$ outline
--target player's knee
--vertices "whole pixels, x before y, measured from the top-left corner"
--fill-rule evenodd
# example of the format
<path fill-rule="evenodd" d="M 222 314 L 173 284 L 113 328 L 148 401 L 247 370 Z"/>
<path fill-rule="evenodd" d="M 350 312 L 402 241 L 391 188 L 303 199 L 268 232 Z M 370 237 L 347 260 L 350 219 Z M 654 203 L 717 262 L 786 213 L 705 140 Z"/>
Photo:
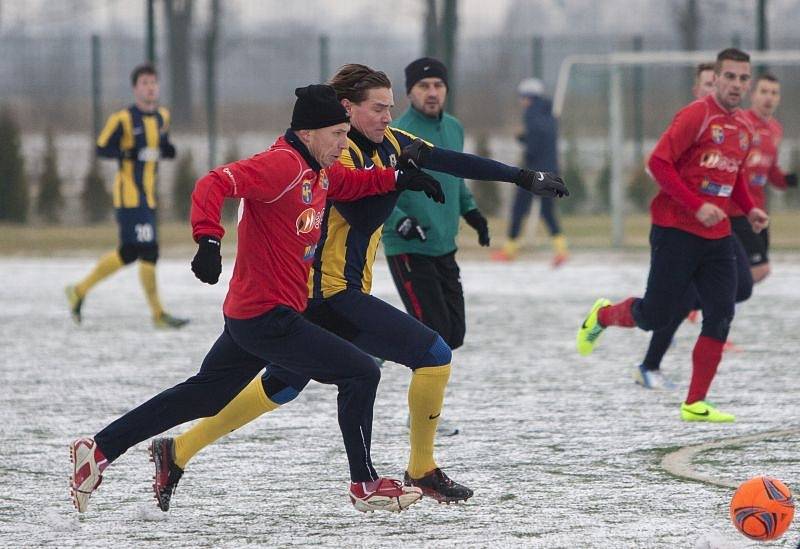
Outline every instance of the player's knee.
<path fill-rule="evenodd" d="M 159 255 L 159 248 L 157 243 L 152 245 L 142 246 L 138 248 L 138 256 L 142 261 L 146 261 L 154 264 L 157 262 Z"/>
<path fill-rule="evenodd" d="M 263 388 L 266 395 L 272 402 L 279 405 L 283 405 L 295 399 L 307 384 L 302 384 L 302 387 L 297 387 L 284 381 L 266 371 L 261 378 Z"/>
<path fill-rule="evenodd" d="M 126 265 L 132 263 L 137 260 L 138 256 L 138 247 L 134 244 L 124 244 L 120 246 L 118 251 L 121 261 Z"/>
<path fill-rule="evenodd" d="M 430 347 L 420 359 L 417 363 L 409 365 L 413 369 L 421 367 L 438 366 L 450 364 L 452 357 L 452 352 L 450 347 L 441 336 L 438 335 Z"/>
<path fill-rule="evenodd" d="M 704 319 L 702 328 L 701 335 L 715 339 L 719 341 L 726 341 L 728 336 L 733 317 L 732 315 L 719 318 L 714 318 Z"/>

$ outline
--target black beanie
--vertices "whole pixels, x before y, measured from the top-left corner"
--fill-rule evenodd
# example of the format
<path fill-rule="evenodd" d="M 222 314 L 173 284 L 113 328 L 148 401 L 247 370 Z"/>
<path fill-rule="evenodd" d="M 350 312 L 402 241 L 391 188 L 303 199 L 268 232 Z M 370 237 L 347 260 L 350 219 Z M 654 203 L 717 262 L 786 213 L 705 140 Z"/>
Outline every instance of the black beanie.
<path fill-rule="evenodd" d="M 349 116 L 346 110 L 339 101 L 333 88 L 329 85 L 313 84 L 305 87 L 296 88 L 295 93 L 297 98 L 293 111 L 291 123 L 291 129 L 295 130 L 308 129 L 316 129 L 335 125 L 349 121 Z"/>
<path fill-rule="evenodd" d="M 430 77 L 441 78 L 447 87 L 447 69 L 445 65 L 436 59 L 428 57 L 423 57 L 412 62 L 405 68 L 406 86 L 406 91 L 408 94 L 413 86 L 422 79 Z"/>

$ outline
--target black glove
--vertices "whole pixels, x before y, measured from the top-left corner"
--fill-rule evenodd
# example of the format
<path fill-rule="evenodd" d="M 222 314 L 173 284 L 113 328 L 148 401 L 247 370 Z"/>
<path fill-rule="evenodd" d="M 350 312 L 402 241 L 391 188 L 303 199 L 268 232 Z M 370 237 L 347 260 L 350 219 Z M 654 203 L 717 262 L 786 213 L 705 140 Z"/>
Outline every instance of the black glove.
<path fill-rule="evenodd" d="M 426 173 L 414 168 L 408 168 L 399 170 L 395 188 L 399 191 L 407 190 L 424 192 L 427 196 L 436 202 L 443 204 L 445 203 L 445 195 L 438 181 Z"/>
<path fill-rule="evenodd" d="M 521 169 L 514 183 L 526 190 L 536 195 L 547 197 L 560 197 L 569 196 L 569 192 L 563 180 L 553 172 L 544 172 L 525 169 Z"/>
<path fill-rule="evenodd" d="M 402 149 L 397 165 L 398 169 L 402 170 L 410 168 L 416 168 L 418 169 L 426 167 L 430 158 L 432 147 L 430 146 L 421 139 L 417 138 L 410 144 Z"/>
<path fill-rule="evenodd" d="M 490 246 L 490 237 L 487 220 L 486 219 L 477 208 L 467 212 L 463 217 L 469 226 L 470 225 L 478 234 L 478 239 L 480 246 Z"/>
<path fill-rule="evenodd" d="M 202 236 L 198 241 L 198 250 L 191 263 L 191 268 L 197 278 L 203 282 L 213 285 L 217 283 L 222 269 L 221 247 L 220 240 L 216 238 L 207 236 Z"/>
<path fill-rule="evenodd" d="M 171 159 L 175 158 L 176 154 L 176 150 L 174 146 L 171 142 L 167 141 L 163 141 L 160 146 L 160 151 L 161 157 L 167 159 Z"/>
<path fill-rule="evenodd" d="M 427 238 L 425 231 L 419 224 L 417 219 L 411 216 L 406 216 L 399 220 L 396 226 L 396 232 L 405 240 L 419 239 L 420 241 L 425 242 Z"/>
<path fill-rule="evenodd" d="M 798 184 L 798 177 L 796 173 L 788 173 L 790 174 L 786 174 L 784 180 L 788 188 L 797 188 Z"/>

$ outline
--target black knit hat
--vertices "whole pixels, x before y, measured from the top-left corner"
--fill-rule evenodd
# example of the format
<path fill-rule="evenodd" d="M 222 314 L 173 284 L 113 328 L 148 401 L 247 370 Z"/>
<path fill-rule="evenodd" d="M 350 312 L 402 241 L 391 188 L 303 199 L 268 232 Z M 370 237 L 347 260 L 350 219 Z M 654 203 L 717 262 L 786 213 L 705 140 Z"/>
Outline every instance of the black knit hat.
<path fill-rule="evenodd" d="M 291 129 L 295 130 L 306 129 L 316 129 L 335 125 L 349 121 L 349 116 L 346 110 L 339 101 L 334 90 L 331 86 L 320 84 L 314 84 L 304 87 L 296 88 L 295 93 L 297 99 L 294 106 L 291 123 Z"/>
<path fill-rule="evenodd" d="M 441 78 L 447 87 L 447 68 L 443 63 L 436 59 L 428 57 L 423 57 L 412 62 L 405 68 L 406 86 L 406 91 L 408 94 L 413 86 L 422 79 L 430 77 Z"/>

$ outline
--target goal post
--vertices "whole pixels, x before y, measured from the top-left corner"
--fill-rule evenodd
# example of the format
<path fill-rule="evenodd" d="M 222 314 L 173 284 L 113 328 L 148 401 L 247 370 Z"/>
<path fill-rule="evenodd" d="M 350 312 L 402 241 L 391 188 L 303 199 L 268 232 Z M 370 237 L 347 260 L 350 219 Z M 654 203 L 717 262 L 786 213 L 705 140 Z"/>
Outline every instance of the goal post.
<path fill-rule="evenodd" d="M 574 55 L 566 57 L 561 64 L 554 95 L 553 110 L 555 117 L 560 118 L 563 111 L 573 67 L 581 65 L 599 67 L 604 67 L 609 71 L 608 100 L 609 123 L 607 136 L 610 168 L 610 199 L 612 226 L 612 245 L 616 248 L 622 247 L 624 240 L 624 203 L 623 162 L 624 132 L 622 74 L 623 68 L 637 66 L 690 66 L 716 59 L 718 51 L 664 51 L 622 52 L 606 54 Z M 770 50 L 750 52 L 752 64 L 787 65 L 795 65 L 800 63 L 800 50 Z"/>

